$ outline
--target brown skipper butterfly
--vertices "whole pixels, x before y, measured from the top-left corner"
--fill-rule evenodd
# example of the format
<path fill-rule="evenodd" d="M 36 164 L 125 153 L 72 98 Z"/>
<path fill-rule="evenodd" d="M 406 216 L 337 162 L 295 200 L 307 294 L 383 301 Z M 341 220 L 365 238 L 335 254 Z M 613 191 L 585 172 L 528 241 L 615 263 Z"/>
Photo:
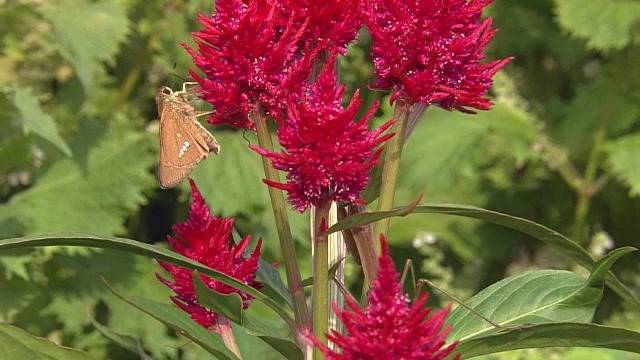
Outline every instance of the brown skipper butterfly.
<path fill-rule="evenodd" d="M 197 165 L 201 161 L 208 156 L 210 152 L 219 153 L 221 147 L 212 134 L 208 131 L 197 121 L 196 116 L 205 115 L 210 113 L 197 113 L 187 99 L 186 85 L 194 83 L 184 83 L 182 91 L 174 91 L 168 87 L 164 86 L 157 91 L 155 99 L 160 117 L 160 132 L 159 184 L 163 188 L 171 188 L 182 182 Z"/>

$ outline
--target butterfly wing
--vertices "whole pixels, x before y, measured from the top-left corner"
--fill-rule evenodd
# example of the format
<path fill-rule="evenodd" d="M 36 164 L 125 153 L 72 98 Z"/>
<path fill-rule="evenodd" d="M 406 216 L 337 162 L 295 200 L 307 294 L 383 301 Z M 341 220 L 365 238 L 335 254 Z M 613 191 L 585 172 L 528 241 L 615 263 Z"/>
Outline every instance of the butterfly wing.
<path fill-rule="evenodd" d="M 160 150 L 159 173 L 159 181 L 162 188 L 174 187 L 184 180 L 200 161 L 207 157 L 210 151 L 210 147 L 202 134 L 202 130 L 207 131 L 197 121 L 189 108 L 185 108 L 184 104 L 175 103 L 168 99 L 163 102 L 160 117 Z"/>

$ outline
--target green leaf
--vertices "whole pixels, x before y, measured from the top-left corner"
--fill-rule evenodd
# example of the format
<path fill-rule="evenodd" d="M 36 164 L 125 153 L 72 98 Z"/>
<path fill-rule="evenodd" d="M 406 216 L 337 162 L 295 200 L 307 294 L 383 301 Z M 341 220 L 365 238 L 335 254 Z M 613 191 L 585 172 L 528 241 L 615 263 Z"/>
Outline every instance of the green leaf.
<path fill-rule="evenodd" d="M 78 76 L 86 92 L 91 92 L 95 73 L 100 67 L 100 61 L 111 61 L 119 48 L 119 44 L 125 40 L 130 28 L 125 7 L 118 2 L 107 1 L 87 4 L 74 4 L 44 7 L 39 9 L 40 13 L 52 24 L 56 43 L 62 55 L 74 66 Z"/>
<path fill-rule="evenodd" d="M 93 358 L 88 354 L 76 349 L 59 346 L 52 342 L 46 339 L 35 337 L 16 327 L 0 323 L 0 356 L 5 359 L 53 360 L 55 359 L 64 360 L 90 360 Z"/>
<path fill-rule="evenodd" d="M 554 270 L 543 270 L 539 271 L 528 272 L 504 279 L 486 288 L 464 303 L 492 321 L 503 326 L 515 326 L 529 324 L 570 321 L 575 322 L 589 322 L 599 302 L 599 297 L 593 297 L 581 306 L 569 306 L 573 298 L 586 285 L 586 281 L 573 272 Z M 447 318 L 447 323 L 454 325 L 447 339 L 463 341 L 499 332 L 500 330 L 460 305 Z"/>
<path fill-rule="evenodd" d="M 20 113 L 24 132 L 27 133 L 31 131 L 40 137 L 52 144 L 67 156 L 71 158 L 72 154 L 70 147 L 60 135 L 53 118 L 42 110 L 36 96 L 32 93 L 31 89 L 20 87 L 15 89 L 15 93 L 13 99 L 14 105 Z"/>
<path fill-rule="evenodd" d="M 547 244 L 560 250 L 565 256 L 588 269 L 593 270 L 594 264 L 593 260 L 589 254 L 581 247 L 577 244 L 561 234 L 546 227 L 529 220 L 473 206 L 465 205 L 443 204 L 422 204 L 415 207 L 412 213 L 425 213 L 444 214 L 460 216 L 483 220 L 500 225 L 522 232 L 542 241 Z M 638 307 L 640 307 L 640 300 L 635 297 L 612 273 L 608 273 L 607 284 L 623 298 Z M 380 214 L 373 212 L 360 214 L 357 218 L 350 220 L 349 226 L 360 226 L 377 221 Z"/>
<path fill-rule="evenodd" d="M 75 158 L 60 159 L 53 164 L 42 177 L 38 178 L 32 187 L 11 197 L 7 204 L 0 205 L 0 222 L 5 220 L 22 224 L 26 235 L 54 231 L 76 230 L 109 235 L 125 232 L 124 219 L 146 202 L 142 192 L 156 185 L 153 177 L 147 170 L 155 160 L 148 148 L 148 138 L 143 134 L 131 132 L 129 127 L 114 120 L 109 129 L 104 129 L 102 124 L 86 121 L 73 147 Z"/>
<path fill-rule="evenodd" d="M 154 359 L 145 353 L 140 340 L 130 336 L 120 334 L 103 325 L 99 323 L 93 318 L 89 315 L 88 317 L 95 328 L 103 335 L 115 343 L 122 347 L 139 356 L 141 360 L 152 360 Z"/>
<path fill-rule="evenodd" d="M 597 263 L 591 276 L 586 281 L 571 271 L 544 270 L 525 273 L 504 279 L 484 289 L 464 303 L 500 326 L 514 326 L 528 324 L 555 322 L 589 322 L 602 297 L 605 275 L 616 260 L 635 249 L 628 247 L 615 250 L 606 256 Z M 464 341 L 498 332 L 500 329 L 494 327 L 486 321 L 460 305 L 448 316 L 447 322 L 454 325 L 447 339 Z"/>
<path fill-rule="evenodd" d="M 291 328 L 295 327 L 294 321 L 284 308 L 266 295 L 247 285 L 225 274 L 209 268 L 202 264 L 169 250 L 130 239 L 110 237 L 103 237 L 78 233 L 59 233 L 28 237 L 5 239 L 0 240 L 0 249 L 29 248 L 43 246 L 78 246 L 114 249 L 153 258 L 198 271 L 203 274 L 246 293 L 252 296 L 257 300 L 262 302 L 279 315 Z"/>
<path fill-rule="evenodd" d="M 199 304 L 215 312 L 240 325 L 242 325 L 243 319 L 242 320 L 243 301 L 238 293 L 223 294 L 209 288 L 204 284 L 197 271 L 194 271 L 192 275 L 192 279 Z"/>
<path fill-rule="evenodd" d="M 148 314 L 172 329 L 191 340 L 205 349 L 210 353 L 221 359 L 238 359 L 232 352 L 227 349 L 218 334 L 207 330 L 194 321 L 183 311 L 174 305 L 164 304 L 141 298 L 135 297 L 128 297 L 118 293 L 114 289 L 107 285 L 114 295 L 133 306 Z"/>
<path fill-rule="evenodd" d="M 473 206 L 445 204 L 424 204 L 416 207 L 414 213 L 430 213 L 445 214 L 468 217 L 483 220 L 513 229 L 529 235 L 543 242 L 560 250 L 565 256 L 593 272 L 594 263 L 592 258 L 585 250 L 575 243 L 561 234 L 546 227 L 529 220 Z M 637 308 L 640 308 L 640 300 L 623 284 L 618 280 L 612 272 L 608 272 L 606 284 L 620 296 L 625 300 L 632 304 Z"/>
<path fill-rule="evenodd" d="M 292 308 L 292 301 L 288 291 L 279 273 L 274 266 L 268 263 L 261 258 L 258 258 L 258 269 L 256 273 L 256 278 L 264 285 L 275 291 L 279 295 L 280 295 L 285 302 Z M 232 230 L 233 239 L 235 244 L 238 244 L 242 239 L 235 227 Z M 247 247 L 242 256 L 246 258 L 250 257 L 251 250 Z"/>
<path fill-rule="evenodd" d="M 524 329 L 512 330 L 477 339 L 466 341 L 457 346 L 454 354 L 462 354 L 462 359 L 511 350 L 531 348 L 558 347 L 596 347 L 620 350 L 636 353 L 640 353 L 640 333 L 632 330 L 589 323 L 552 323 L 548 324 L 538 324 Z"/>
<path fill-rule="evenodd" d="M 206 307 L 239 325 L 250 335 L 258 337 L 278 351 L 288 359 L 304 359 L 303 354 L 300 348 L 290 340 L 277 336 L 277 331 L 256 319 L 249 316 L 243 309 L 243 305 L 242 300 L 238 294 L 234 293 L 226 295 L 217 292 L 207 287 L 195 271 L 193 275 L 194 286 L 199 304 Z"/>
<path fill-rule="evenodd" d="M 303 360 L 304 358 L 302 351 L 294 342 L 276 335 L 277 331 L 273 329 L 265 323 L 254 317 L 248 317 L 245 311 L 244 323 L 242 327 L 247 334 L 258 337 L 273 348 L 282 354 L 286 359 L 297 360 Z"/>
<path fill-rule="evenodd" d="M 618 179 L 629 187 L 630 196 L 640 196 L 640 158 L 638 155 L 638 149 L 640 149 L 640 134 L 632 134 L 610 142 L 606 146 L 606 150 L 608 154 L 608 158 L 607 162 L 611 169 Z"/>
<path fill-rule="evenodd" d="M 592 0 L 588 2 L 581 0 L 555 0 L 555 13 L 560 26 L 575 36 L 586 40 L 590 48 L 604 51 L 621 49 L 631 44 L 637 35 L 636 27 L 640 21 L 640 2 L 632 0 Z"/>
<path fill-rule="evenodd" d="M 7 174 L 11 171 L 28 166 L 32 160 L 31 144 L 32 146 L 31 136 L 21 136 L 19 137 L 12 138 L 0 145 L 0 159 L 3 159 L 0 163 L 0 174 Z"/>
<path fill-rule="evenodd" d="M 411 214 L 422 199 L 423 194 L 421 192 L 416 199 L 409 204 L 405 206 L 396 207 L 394 210 L 388 211 L 378 212 L 358 213 L 347 217 L 339 221 L 328 229 L 325 234 L 329 234 L 346 229 L 378 221 L 386 218 L 395 217 L 402 217 Z"/>

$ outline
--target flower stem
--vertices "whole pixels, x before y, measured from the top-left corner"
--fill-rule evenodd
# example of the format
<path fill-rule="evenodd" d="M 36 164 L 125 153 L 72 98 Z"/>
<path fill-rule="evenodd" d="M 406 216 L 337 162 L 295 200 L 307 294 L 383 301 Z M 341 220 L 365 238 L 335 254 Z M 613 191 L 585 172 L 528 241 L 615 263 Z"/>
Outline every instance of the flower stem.
<path fill-rule="evenodd" d="M 573 237 L 576 242 L 585 246 L 588 242 L 588 234 L 586 234 L 586 221 L 593 197 L 597 191 L 593 186 L 596 181 L 596 173 L 599 165 L 599 161 L 601 153 L 601 148 L 605 138 L 605 128 L 600 128 L 595 134 L 592 148 L 584 174 L 583 186 L 578 191 L 578 199 L 574 215 L 573 230 Z"/>
<path fill-rule="evenodd" d="M 316 207 L 316 215 L 314 221 L 314 228 L 315 238 L 313 244 L 314 248 L 313 257 L 313 279 L 312 302 L 313 324 L 313 333 L 314 337 L 327 346 L 328 341 L 325 336 L 328 331 L 329 310 L 328 293 L 328 251 L 329 253 L 328 235 L 326 235 L 327 224 L 331 203 L 328 199 L 323 198 Z M 325 358 L 318 349 L 314 349 L 313 360 L 321 360 Z"/>
<path fill-rule="evenodd" d="M 228 319 L 222 316 L 218 316 L 218 323 L 215 329 L 221 337 L 226 347 L 232 352 L 240 359 L 242 359 L 242 357 L 238 347 L 234 336 L 232 331 L 232 327 Z"/>
<path fill-rule="evenodd" d="M 377 207 L 377 211 L 387 211 L 392 210 L 397 179 L 405 136 L 406 125 L 409 112 L 408 105 L 401 98 L 396 101 L 394 116 L 396 120 L 390 131 L 396 135 L 387 141 L 384 152 L 384 160 L 382 174 L 382 179 L 378 203 Z M 391 219 L 387 218 L 377 222 L 375 226 L 374 239 L 379 239 L 381 235 L 387 236 L 390 220 Z M 375 241 L 377 250 L 380 246 Z"/>
<path fill-rule="evenodd" d="M 287 279 L 288 289 L 292 297 L 293 307 L 296 323 L 298 327 L 297 332 L 299 333 L 304 329 L 309 328 L 309 319 L 304 290 L 301 286 L 301 279 L 300 270 L 297 261 L 294 244 L 289 223 L 285 200 L 282 190 L 267 186 L 269 192 L 285 268 Z M 273 151 L 274 147 L 264 111 L 260 105 L 256 105 L 253 110 L 253 115 L 257 133 L 258 142 L 260 147 L 268 151 Z M 271 164 L 268 158 L 263 156 L 262 161 L 266 179 L 275 182 L 280 182 L 280 177 L 278 172 Z"/>

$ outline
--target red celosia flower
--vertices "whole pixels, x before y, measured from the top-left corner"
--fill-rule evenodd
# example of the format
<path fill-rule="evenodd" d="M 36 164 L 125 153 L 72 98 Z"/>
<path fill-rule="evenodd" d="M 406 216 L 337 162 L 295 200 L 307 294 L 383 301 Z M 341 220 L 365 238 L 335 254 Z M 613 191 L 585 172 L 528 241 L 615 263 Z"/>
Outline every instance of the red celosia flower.
<path fill-rule="evenodd" d="M 326 43 L 329 48 L 333 49 L 343 55 L 345 55 L 347 45 L 355 39 L 358 31 L 362 26 L 362 20 L 360 14 L 360 0 L 280 0 L 281 12 L 287 16 L 281 19 L 287 22 L 290 14 L 294 14 L 296 24 L 301 25 L 306 22 L 308 24 L 304 33 L 300 41 L 304 44 L 309 44 L 314 48 L 321 44 Z"/>
<path fill-rule="evenodd" d="M 224 273 L 258 290 L 262 285 L 255 281 L 255 273 L 258 267 L 258 259 L 260 254 L 261 238 L 250 257 L 245 259 L 241 256 L 249 243 L 250 235 L 236 245 L 229 241 L 233 226 L 233 219 L 211 217 L 208 209 L 194 182 L 190 179 L 193 201 L 188 219 L 183 223 L 172 226 L 177 237 L 167 236 L 169 242 L 174 251 L 216 270 Z M 173 276 L 173 284 L 156 273 L 159 280 L 175 291 L 177 295 L 171 298 L 174 303 L 186 312 L 190 314 L 192 319 L 206 328 L 210 329 L 217 324 L 217 314 L 205 308 L 198 304 L 192 279 L 193 270 L 176 266 L 172 264 L 158 261 L 161 266 Z M 240 295 L 246 310 L 252 297 L 236 289 L 204 275 L 199 275 L 203 282 L 210 288 L 222 294 L 236 293 Z"/>
<path fill-rule="evenodd" d="M 253 124 L 247 114 L 259 103 L 274 117 L 280 117 L 287 98 L 298 99 L 312 71 L 312 59 L 320 49 L 312 51 L 307 48 L 302 51 L 298 47 L 299 41 L 306 28 L 306 23 L 296 24 L 292 16 L 284 28 L 278 24 L 281 14 L 273 0 L 217 0 L 216 5 L 216 13 L 209 17 L 199 14 L 199 22 L 206 28 L 194 34 L 198 52 L 183 44 L 192 56 L 195 64 L 205 75 L 204 79 L 194 72 L 190 73 L 202 88 L 198 90 L 201 98 L 212 104 L 214 115 L 207 120 L 213 124 L 227 124 L 243 128 L 253 128 Z"/>
<path fill-rule="evenodd" d="M 491 29 L 492 21 L 489 17 L 480 23 L 481 11 L 494 0 L 365 0 L 363 16 L 373 40 L 371 55 L 374 62 L 377 79 L 370 87 L 393 90 L 392 102 L 399 97 L 410 103 L 436 104 L 445 109 L 474 113 L 466 107 L 482 110 L 488 110 L 492 104 L 489 99 L 483 98 L 492 82 L 492 76 L 512 58 L 482 64 L 478 62 L 484 58 L 482 52 L 497 30 Z"/>
<path fill-rule="evenodd" d="M 349 309 L 341 310 L 333 304 L 334 311 L 345 326 L 347 335 L 334 331 L 326 337 L 341 349 L 338 352 L 331 350 L 312 337 L 314 344 L 320 348 L 327 360 L 381 360 L 394 359 L 417 360 L 433 360 L 442 359 L 450 354 L 457 345 L 457 341 L 444 348 L 445 339 L 451 327 L 441 330 L 450 307 L 434 312 L 429 318 L 430 308 L 422 308 L 428 295 L 425 291 L 410 307 L 408 298 L 402 294 L 402 285 L 398 281 L 399 274 L 395 270 L 388 248 L 383 236 L 381 236 L 382 255 L 379 259 L 380 268 L 372 290 L 369 295 L 369 306 L 363 310 L 350 298 L 346 298 Z"/>
<path fill-rule="evenodd" d="M 390 138 L 394 134 L 380 135 L 392 124 L 391 120 L 377 130 L 369 131 L 366 124 L 379 105 L 376 103 L 360 121 L 355 122 L 354 118 L 362 101 L 356 92 L 345 110 L 341 104 L 345 85 L 337 87 L 333 67 L 334 57 L 332 56 L 324 70 L 319 76 L 316 83 L 312 85 L 302 104 L 291 101 L 288 107 L 288 115 L 285 123 L 281 123 L 277 133 L 279 141 L 283 148 L 282 153 L 271 152 L 252 146 L 255 151 L 271 159 L 272 164 L 276 169 L 288 172 L 286 184 L 276 183 L 265 180 L 267 184 L 287 191 L 290 203 L 300 212 L 322 200 L 358 202 L 360 193 L 366 186 L 371 168 L 376 164 L 381 148 L 373 154 L 373 150 L 381 143 Z"/>

